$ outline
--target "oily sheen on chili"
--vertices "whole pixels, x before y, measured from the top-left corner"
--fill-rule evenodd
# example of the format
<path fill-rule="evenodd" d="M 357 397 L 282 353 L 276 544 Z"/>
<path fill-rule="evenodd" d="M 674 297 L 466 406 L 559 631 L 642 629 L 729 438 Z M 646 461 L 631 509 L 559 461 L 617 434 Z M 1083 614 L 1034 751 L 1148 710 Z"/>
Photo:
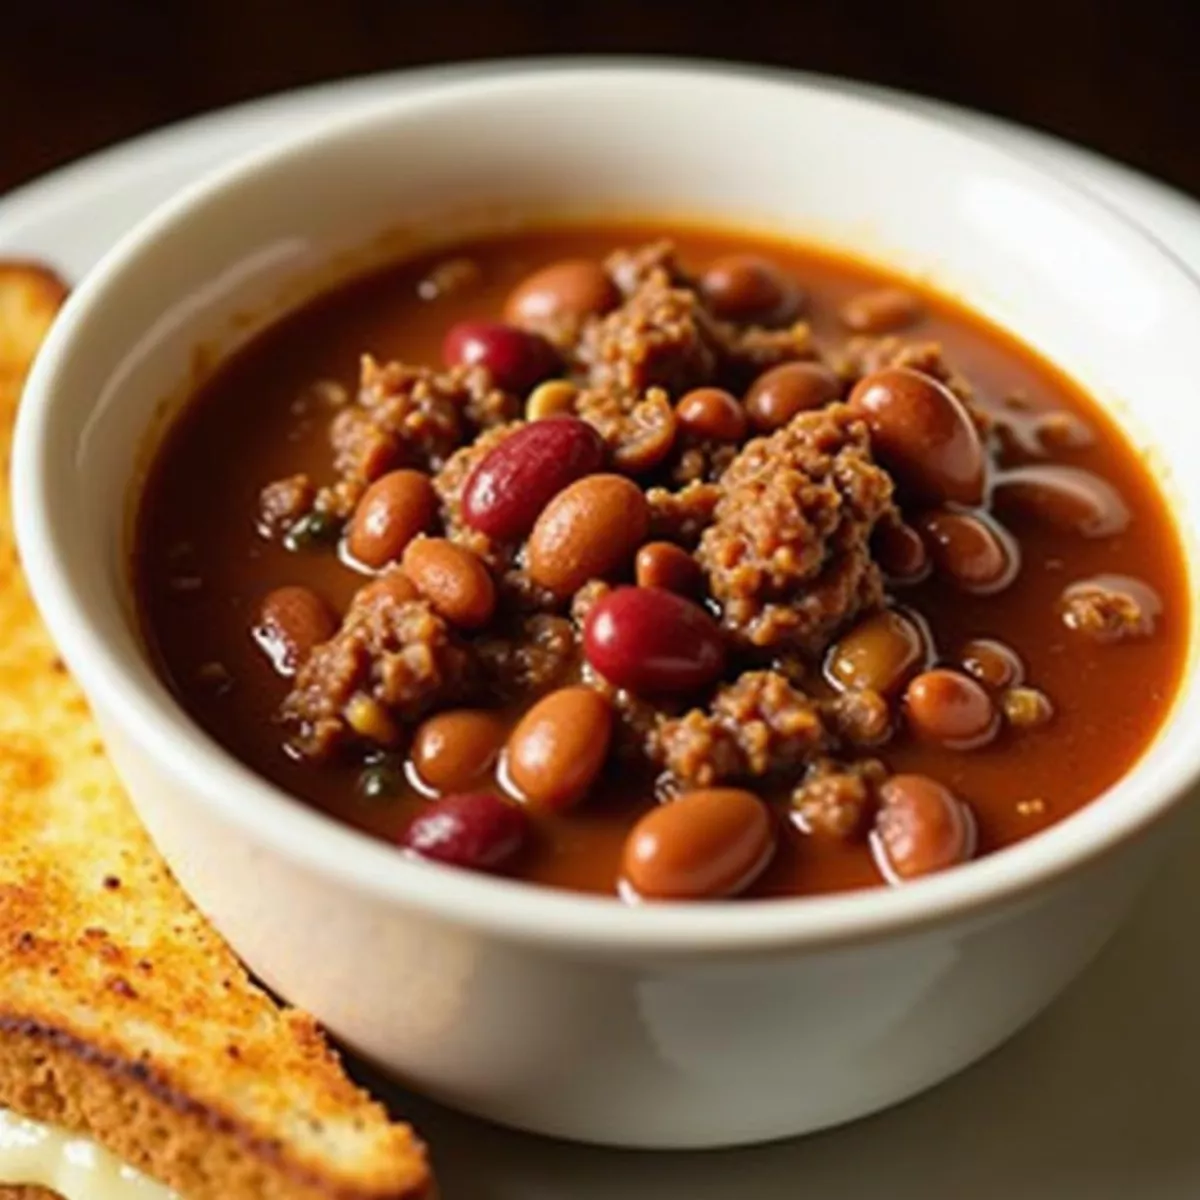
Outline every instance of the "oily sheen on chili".
<path fill-rule="evenodd" d="M 699 902 L 911 885 L 1062 821 L 1126 773 L 1161 726 L 1184 664 L 1189 602 L 1176 532 L 1153 477 L 1103 410 L 1040 356 L 959 304 L 863 262 L 744 231 L 651 223 L 514 230 L 390 265 L 334 290 L 256 337 L 196 393 L 158 448 L 139 508 L 132 573 L 146 643 L 180 703 L 229 752 L 306 803 L 396 846 L 397 871 L 416 860 L 645 903 Z"/>

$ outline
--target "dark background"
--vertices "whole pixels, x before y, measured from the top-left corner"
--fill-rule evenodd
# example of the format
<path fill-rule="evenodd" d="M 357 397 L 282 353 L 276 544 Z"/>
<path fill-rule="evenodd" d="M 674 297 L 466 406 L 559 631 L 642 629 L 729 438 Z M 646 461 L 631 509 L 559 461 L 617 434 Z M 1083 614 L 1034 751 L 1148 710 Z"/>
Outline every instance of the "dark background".
<path fill-rule="evenodd" d="M 787 65 L 884 83 L 951 100 L 1058 133 L 1141 167 L 1200 195 L 1200 0 L 1094 3 L 969 0 L 776 0 L 731 0 L 721 3 L 638 0 L 422 0 L 313 0 L 0 0 L 0 192 L 79 155 L 164 123 L 254 96 L 337 77 L 430 62 L 564 52 L 669 53 Z"/>

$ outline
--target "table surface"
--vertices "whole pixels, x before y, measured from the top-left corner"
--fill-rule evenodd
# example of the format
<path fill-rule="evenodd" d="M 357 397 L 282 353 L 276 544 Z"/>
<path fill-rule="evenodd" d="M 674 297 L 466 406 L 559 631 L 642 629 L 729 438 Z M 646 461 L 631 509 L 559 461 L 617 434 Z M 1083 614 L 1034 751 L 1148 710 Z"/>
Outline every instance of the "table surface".
<path fill-rule="evenodd" d="M 207 109 L 313 82 L 423 63 L 549 53 L 660 53 L 734 59 L 838 74 L 935 96 L 1050 131 L 1113 156 L 1200 195 L 1200 154 L 1194 128 L 1200 97 L 1195 48 L 1200 40 L 1200 5 L 1191 0 L 1142 0 L 1136 7 L 1107 0 L 1008 0 L 1004 5 L 963 4 L 961 0 L 860 4 L 829 0 L 607 0 L 603 5 L 535 0 L 442 0 L 434 7 L 396 0 L 176 0 L 10 0 L 0 19 L 0 193 L 84 153 Z"/>

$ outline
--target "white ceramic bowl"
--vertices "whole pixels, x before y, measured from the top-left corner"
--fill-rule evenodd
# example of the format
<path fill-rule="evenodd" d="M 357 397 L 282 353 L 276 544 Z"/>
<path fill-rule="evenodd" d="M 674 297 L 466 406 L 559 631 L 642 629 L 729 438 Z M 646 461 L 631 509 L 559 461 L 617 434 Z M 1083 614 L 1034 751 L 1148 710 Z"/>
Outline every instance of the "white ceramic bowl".
<path fill-rule="evenodd" d="M 241 767 L 189 722 L 148 665 L 131 620 L 127 585 L 126 520 L 146 434 L 167 397 L 182 395 L 198 344 L 223 354 L 334 272 L 350 270 L 378 234 L 392 250 L 527 214 L 683 214 L 774 228 L 856 248 L 927 275 L 1011 328 L 1113 404 L 1172 491 L 1182 529 L 1198 527 L 1200 412 L 1193 400 L 1200 290 L 1167 254 L 1100 204 L 1015 158 L 926 120 L 832 91 L 714 70 L 655 68 L 550 69 L 414 92 L 227 169 L 168 204 L 121 243 L 73 295 L 38 362 L 22 411 L 14 459 L 20 550 L 40 606 L 95 709 L 111 752 L 140 812 L 180 879 L 251 966 L 287 998 L 312 1010 L 355 1049 L 444 1101 L 505 1123 L 582 1140 L 640 1146 L 711 1146 L 775 1138 L 838 1123 L 904 1099 L 980 1057 L 1037 1013 L 1098 950 L 1129 906 L 1200 766 L 1200 689 L 1190 675 L 1167 727 L 1133 773 L 1084 811 L 1031 841 L 966 867 L 902 888 L 793 901 L 628 907 L 405 861 L 396 852 L 302 806 Z"/>

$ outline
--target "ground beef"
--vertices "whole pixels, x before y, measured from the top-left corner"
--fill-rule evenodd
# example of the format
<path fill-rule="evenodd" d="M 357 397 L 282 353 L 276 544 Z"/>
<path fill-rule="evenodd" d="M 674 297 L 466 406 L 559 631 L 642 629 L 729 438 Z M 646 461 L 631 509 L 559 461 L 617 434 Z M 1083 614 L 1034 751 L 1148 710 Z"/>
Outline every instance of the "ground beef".
<path fill-rule="evenodd" d="M 1156 591 L 1138 580 L 1114 576 L 1102 576 L 1078 582 L 1064 590 L 1060 605 L 1063 620 L 1068 628 L 1103 643 L 1111 643 L 1150 636 L 1154 631 L 1161 603 Z"/>
<path fill-rule="evenodd" d="M 604 268 L 618 288 L 627 299 L 652 277 L 666 280 L 671 286 L 694 287 L 693 283 L 679 264 L 674 244 L 669 239 L 662 239 L 631 248 L 621 248 L 611 253 L 604 263 Z"/>
<path fill-rule="evenodd" d="M 650 488 L 646 492 L 651 521 L 652 538 L 672 541 L 691 548 L 697 543 L 703 531 L 713 522 L 717 505 L 723 494 L 718 484 L 697 481 L 688 484 L 676 492 L 662 487 Z"/>
<path fill-rule="evenodd" d="M 348 744 L 364 740 L 347 717 L 348 706 L 361 696 L 377 702 L 395 721 L 412 722 L 434 708 L 461 701 L 474 691 L 478 677 L 476 657 L 424 600 L 399 603 L 383 589 L 365 589 L 351 606 L 333 638 L 317 646 L 300 669 L 281 710 L 285 722 L 293 728 L 292 747 L 306 759 L 327 760 Z"/>
<path fill-rule="evenodd" d="M 682 716 L 663 719 L 650 740 L 649 752 L 681 788 L 706 787 L 719 783 L 791 774 L 824 749 L 829 737 L 816 703 L 776 671 L 746 671 L 732 683 L 719 689 L 708 709 L 693 709 Z"/>
<path fill-rule="evenodd" d="M 717 329 L 721 351 L 720 383 L 740 395 L 758 375 L 785 362 L 817 359 L 819 355 L 809 325 L 802 321 L 782 329 L 771 329 L 754 326 L 743 326 L 721 323 Z"/>
<path fill-rule="evenodd" d="M 489 695 L 509 701 L 531 697 L 571 682 L 578 671 L 579 657 L 574 626 L 568 618 L 551 614 L 535 613 L 518 619 L 515 627 L 505 635 L 488 637 L 476 646 Z"/>
<path fill-rule="evenodd" d="M 674 285 L 663 269 L 651 271 L 619 308 L 586 324 L 576 350 L 577 361 L 584 368 L 589 386 L 600 391 L 639 395 L 656 386 L 676 396 L 715 379 L 721 359 L 721 338 L 714 319 L 708 314 L 696 291 Z"/>
<path fill-rule="evenodd" d="M 677 423 L 669 397 L 661 388 L 651 388 L 643 394 L 630 393 L 611 388 L 592 388 L 581 391 L 575 403 L 575 412 L 599 432 L 609 447 L 613 465 L 620 471 L 635 475 L 645 473 L 662 463 L 671 452 L 677 434 Z"/>
<path fill-rule="evenodd" d="M 843 742 L 860 747 L 874 747 L 886 742 L 893 732 L 893 715 L 887 700 L 880 692 L 870 689 L 854 689 L 822 704 L 821 711 L 828 725 Z"/>
<path fill-rule="evenodd" d="M 799 824 L 807 833 L 840 839 L 849 839 L 861 836 L 867 830 L 876 802 L 877 787 L 887 778 L 888 772 L 883 763 L 874 759 L 851 763 L 843 763 L 831 758 L 819 758 L 811 764 L 805 777 L 792 793 L 791 806 Z"/>
<path fill-rule="evenodd" d="M 774 435 L 747 443 L 721 478 L 714 522 L 701 535 L 697 557 L 708 578 L 710 589 L 720 606 L 723 625 L 735 640 L 751 648 L 819 655 L 838 628 L 859 614 L 881 606 L 883 598 L 883 577 L 870 555 L 869 538 L 878 520 L 896 515 L 891 477 L 872 460 L 866 426 L 845 405 L 836 404 L 815 412 L 803 413 Z"/>
<path fill-rule="evenodd" d="M 259 507 L 259 528 L 264 536 L 273 538 L 282 534 L 300 517 L 311 509 L 316 495 L 316 489 L 306 474 L 296 474 L 269 484 L 260 492 Z"/>

